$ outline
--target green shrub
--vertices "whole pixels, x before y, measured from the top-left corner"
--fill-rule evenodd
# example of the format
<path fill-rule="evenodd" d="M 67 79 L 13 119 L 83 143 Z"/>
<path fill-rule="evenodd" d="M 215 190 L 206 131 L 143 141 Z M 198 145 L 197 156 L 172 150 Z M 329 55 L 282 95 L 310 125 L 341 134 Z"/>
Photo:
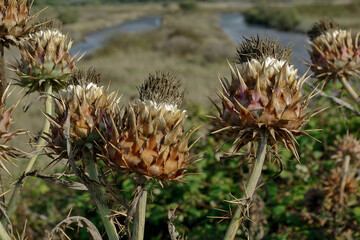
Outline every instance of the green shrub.
<path fill-rule="evenodd" d="M 295 8 L 290 8 L 270 7 L 265 4 L 260 4 L 262 5 L 257 5 L 244 12 L 245 20 L 247 23 L 258 24 L 286 31 L 292 30 L 298 25 L 300 21 L 299 16 Z"/>
<path fill-rule="evenodd" d="M 186 11 L 191 11 L 197 8 L 197 3 L 194 1 L 181 1 L 183 2 L 179 2 L 179 6 L 181 10 Z"/>
<path fill-rule="evenodd" d="M 65 24 L 69 24 L 77 22 L 79 14 L 78 13 L 76 9 L 70 7 L 66 7 L 66 8 L 61 9 L 58 14 L 57 18 L 65 25 Z"/>

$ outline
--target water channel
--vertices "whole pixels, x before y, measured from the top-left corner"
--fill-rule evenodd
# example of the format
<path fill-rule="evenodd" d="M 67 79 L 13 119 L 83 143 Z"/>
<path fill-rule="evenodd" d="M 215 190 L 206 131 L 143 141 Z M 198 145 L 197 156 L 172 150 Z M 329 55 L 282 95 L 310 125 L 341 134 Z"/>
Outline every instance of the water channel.
<path fill-rule="evenodd" d="M 271 36 L 276 36 L 281 43 L 286 46 L 289 45 L 293 45 L 293 63 L 299 70 L 299 74 L 303 74 L 308 68 L 303 64 L 306 59 L 308 59 L 308 54 L 305 49 L 307 36 L 301 33 L 288 32 L 284 32 L 255 25 L 250 25 L 245 22 L 244 17 L 240 14 L 230 13 L 226 13 L 220 15 L 220 27 L 228 34 L 235 44 L 240 43 L 244 37 L 249 37 L 250 34 L 254 35 L 259 34 L 263 36 L 268 33 Z M 84 52 L 89 53 L 95 50 L 101 48 L 106 42 L 109 39 L 116 33 L 139 33 L 153 30 L 160 27 L 162 22 L 162 17 L 158 15 L 144 17 L 133 21 L 130 21 L 113 27 L 104 29 L 84 36 L 84 41 L 74 45 L 71 50 L 71 54 L 76 54 L 79 50 L 81 56 Z"/>

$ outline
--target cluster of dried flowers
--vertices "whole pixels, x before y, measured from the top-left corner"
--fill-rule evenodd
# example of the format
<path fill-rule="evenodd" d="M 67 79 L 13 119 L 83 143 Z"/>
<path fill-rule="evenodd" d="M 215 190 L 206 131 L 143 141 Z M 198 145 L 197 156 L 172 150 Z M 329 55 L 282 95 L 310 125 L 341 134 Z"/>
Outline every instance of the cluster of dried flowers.
<path fill-rule="evenodd" d="M 139 88 L 139 98 L 120 108 L 117 92 L 110 92 L 109 87 L 99 86 L 100 77 L 94 70 L 82 71 L 76 70 L 77 56 L 70 56 L 72 41 L 57 28 L 30 24 L 37 15 L 29 15 L 31 4 L 27 0 L 0 1 L 0 38 L 2 47 L 18 46 L 21 53 L 21 60 L 12 67 L 19 77 L 18 85 L 26 89 L 26 94 L 47 92 L 46 116 L 50 124 L 49 129 L 44 128 L 42 139 L 46 139 L 47 148 L 56 156 L 56 160 L 67 158 L 69 164 L 80 180 L 92 194 L 101 214 L 109 238 L 118 239 L 116 229 L 108 217 L 109 212 L 95 164 L 102 160 L 112 172 L 125 172 L 134 173 L 148 179 L 168 180 L 176 182 L 181 181 L 190 165 L 196 160 L 196 156 L 190 156 L 190 139 L 196 129 L 185 132 L 184 123 L 187 116 L 185 111 L 181 109 L 184 94 L 180 89 L 180 82 L 175 74 L 158 72 L 151 74 Z M 295 137 L 303 134 L 308 135 L 302 128 L 312 116 L 307 112 L 308 102 L 315 94 L 302 95 L 302 89 L 309 76 L 298 76 L 296 67 L 290 63 L 291 49 L 282 46 L 275 40 L 269 37 L 262 38 L 258 36 L 247 39 L 237 49 L 237 61 L 232 67 L 230 63 L 231 81 L 224 77 L 219 78 L 222 88 L 218 93 L 222 106 L 215 105 L 219 113 L 218 117 L 212 117 L 219 128 L 215 133 L 224 133 L 230 139 L 234 140 L 234 153 L 249 144 L 257 144 L 257 149 L 243 199 L 234 215 L 225 238 L 233 240 L 245 214 L 245 209 L 251 201 L 259 181 L 268 147 L 276 153 L 278 143 L 281 143 L 299 159 Z M 355 101 L 360 101 L 347 80 L 354 76 L 358 76 L 360 69 L 360 50 L 358 44 L 358 36 L 354 42 L 349 31 L 342 30 L 334 22 L 322 20 L 309 32 L 311 51 L 311 68 L 319 81 L 323 81 L 323 86 L 336 79 L 340 79 Z M 333 157 L 344 163 L 341 168 L 334 169 L 324 182 L 322 189 L 332 204 L 345 201 L 359 190 L 354 173 L 348 174 L 350 164 L 358 164 L 360 156 L 360 141 L 350 135 L 338 141 L 337 153 Z M 9 125 L 14 106 L 5 111 L 6 90 L 1 97 L 0 108 L 0 157 L 8 161 L 8 155 L 15 156 L 17 149 L 9 147 L 5 144 L 22 131 L 9 132 Z M 141 211 L 141 199 L 137 201 L 137 211 Z M 51 107 L 54 103 L 55 108 L 54 115 Z M 135 222 L 142 221 L 135 216 Z"/>

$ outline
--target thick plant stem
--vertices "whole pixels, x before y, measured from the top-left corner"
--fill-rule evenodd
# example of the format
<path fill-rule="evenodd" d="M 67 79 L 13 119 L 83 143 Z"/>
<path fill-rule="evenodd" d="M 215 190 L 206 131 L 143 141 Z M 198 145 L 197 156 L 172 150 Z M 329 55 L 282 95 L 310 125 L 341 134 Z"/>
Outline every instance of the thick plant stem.
<path fill-rule="evenodd" d="M 2 99 L 4 93 L 7 86 L 5 70 L 4 51 L 4 46 L 1 42 L 0 45 L 0 99 Z M 2 173 L 1 171 L 0 173 L 0 194 L 4 193 L 3 192 Z M 5 199 L 3 194 L 1 197 L 1 201 L 4 203 L 5 203 Z M 0 106 L 0 107 L 4 107 L 5 106 Z M 1 102 L 0 104 L 2 104 Z M 2 215 L 1 213 L 0 215 Z"/>
<path fill-rule="evenodd" d="M 264 163 L 266 152 L 267 140 L 267 136 L 268 135 L 264 134 L 259 141 L 256 155 L 256 159 L 254 163 L 249 177 L 246 184 L 245 193 L 242 198 L 250 199 L 252 198 L 261 175 L 262 169 Z M 233 215 L 232 219 L 225 235 L 224 240 L 232 240 L 235 238 L 237 231 L 241 225 L 242 217 L 244 210 L 244 205 L 239 205 Z"/>
<path fill-rule="evenodd" d="M 349 170 L 349 166 L 351 158 L 350 155 L 346 155 L 343 164 L 343 174 L 340 187 L 340 198 L 339 203 L 340 205 L 343 204 L 344 192 L 347 176 Z"/>
<path fill-rule="evenodd" d="M 6 231 L 6 230 L 3 225 L 3 224 L 0 223 L 0 240 L 11 240 L 10 236 L 9 235 Z"/>
<path fill-rule="evenodd" d="M 7 86 L 6 75 L 5 68 L 4 51 L 4 46 L 1 42 L 0 45 L 0 100 L 3 95 Z"/>
<path fill-rule="evenodd" d="M 49 132 L 50 128 L 50 123 L 48 119 L 46 117 L 45 120 L 41 135 L 37 144 L 36 149 L 36 150 L 40 150 L 43 146 L 45 143 L 45 139 L 42 137 L 46 136 L 44 135 Z M 47 94 L 45 104 L 45 113 L 51 115 L 52 115 L 52 86 L 48 84 L 46 92 Z M 30 172 L 34 164 L 38 157 L 38 155 L 35 155 L 30 159 L 26 168 L 25 172 Z"/>
<path fill-rule="evenodd" d="M 145 221 L 146 210 L 147 196 L 147 192 L 146 190 L 142 190 L 140 193 L 139 199 L 137 205 L 133 227 L 132 236 L 132 240 L 142 240 L 144 239 Z"/>
<path fill-rule="evenodd" d="M 94 183 L 89 183 L 92 185 L 89 189 L 92 196 L 97 206 L 97 208 L 100 214 L 101 218 L 106 230 L 107 235 L 109 239 L 110 240 L 117 240 L 118 238 L 115 226 L 113 222 L 109 217 L 111 213 L 106 202 L 106 200 L 103 192 L 99 186 Z M 84 159 L 86 164 L 86 168 L 89 175 L 90 180 L 94 181 L 95 182 L 99 182 L 99 179 L 94 160 L 92 154 L 86 153 L 88 154 L 84 154 Z"/>
<path fill-rule="evenodd" d="M 351 86 L 345 77 L 341 77 L 340 80 L 343 86 L 349 94 L 351 98 L 355 101 L 358 106 L 360 106 L 360 99 L 358 95 L 355 91 Z"/>
<path fill-rule="evenodd" d="M 24 178 L 22 178 L 22 181 L 18 181 L 13 190 L 12 195 L 7 205 L 8 205 L 7 210 L 7 214 L 10 218 L 12 214 L 19 201 L 20 196 L 20 192 L 23 185 Z M 41 149 L 45 143 L 45 139 L 43 138 L 45 134 L 49 132 L 50 128 L 50 123 L 49 121 L 46 117 L 45 120 L 41 135 L 37 143 L 37 146 L 35 147 L 35 151 L 37 151 Z M 45 113 L 52 115 L 52 86 L 48 84 L 46 91 L 47 94 L 45 102 Z M 25 170 L 25 174 L 31 171 L 33 166 L 39 156 L 36 153 L 29 161 Z M 1 221 L 3 222 L 5 221 L 4 217 L 2 217 Z"/>

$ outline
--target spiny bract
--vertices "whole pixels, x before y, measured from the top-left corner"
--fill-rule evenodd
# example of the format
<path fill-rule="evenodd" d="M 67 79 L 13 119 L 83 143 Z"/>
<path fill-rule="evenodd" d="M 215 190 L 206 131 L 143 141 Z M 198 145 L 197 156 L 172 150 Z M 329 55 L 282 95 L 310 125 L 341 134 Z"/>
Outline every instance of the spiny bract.
<path fill-rule="evenodd" d="M 71 57 L 69 52 L 72 45 L 72 41 L 67 42 L 67 36 L 55 29 L 50 29 L 46 30 L 40 30 L 30 35 L 29 41 L 23 42 L 21 50 L 21 59 L 18 66 L 13 66 L 14 71 L 17 73 L 20 79 L 18 85 L 28 88 L 27 94 L 35 91 L 42 92 L 46 91 L 46 86 L 51 85 L 54 92 L 56 92 L 68 85 L 68 82 L 71 74 L 74 70 L 76 61 L 75 60 L 76 56 Z"/>
<path fill-rule="evenodd" d="M 106 151 L 106 155 L 109 161 L 114 164 L 123 169 L 143 175 L 164 180 L 171 180 L 176 181 L 183 177 L 184 173 L 188 166 L 193 161 L 193 157 L 189 157 L 189 149 L 188 142 L 195 129 L 184 135 L 184 129 L 183 125 L 186 117 L 186 112 L 178 108 L 182 101 L 183 93 L 179 92 L 180 83 L 176 79 L 174 75 L 166 73 L 157 73 L 154 75 L 150 75 L 143 85 L 139 87 L 140 98 L 130 103 L 126 108 L 122 117 L 121 122 L 114 136 L 108 145 Z"/>

